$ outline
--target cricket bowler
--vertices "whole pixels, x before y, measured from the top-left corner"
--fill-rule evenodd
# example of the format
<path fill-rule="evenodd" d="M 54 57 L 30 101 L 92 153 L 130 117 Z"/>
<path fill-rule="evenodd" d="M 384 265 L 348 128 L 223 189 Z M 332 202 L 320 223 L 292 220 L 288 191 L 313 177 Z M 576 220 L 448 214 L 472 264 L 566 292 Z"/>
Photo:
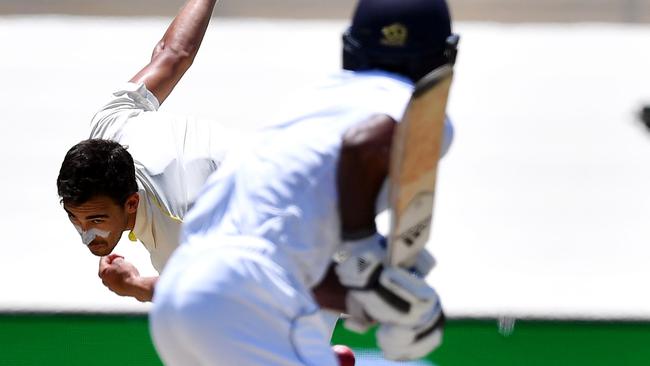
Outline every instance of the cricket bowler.
<path fill-rule="evenodd" d="M 198 51 L 217 0 L 187 0 L 155 48 L 150 62 L 126 83 L 114 92 L 109 102 L 92 118 L 90 136 L 70 149 L 64 158 L 57 181 L 58 194 L 71 222 L 80 235 L 83 242 L 94 255 L 100 256 L 99 275 L 106 286 L 119 295 L 133 297 L 141 301 L 151 301 L 157 277 L 142 277 L 134 266 L 117 254 L 111 254 L 124 232 L 129 232 L 128 238 L 133 241 L 139 240 L 149 252 L 152 264 L 158 272 L 162 271 L 171 253 L 177 248 L 182 220 L 208 177 L 220 166 L 230 145 L 239 139 L 237 132 L 217 122 L 167 114 L 158 110 L 191 65 Z"/>

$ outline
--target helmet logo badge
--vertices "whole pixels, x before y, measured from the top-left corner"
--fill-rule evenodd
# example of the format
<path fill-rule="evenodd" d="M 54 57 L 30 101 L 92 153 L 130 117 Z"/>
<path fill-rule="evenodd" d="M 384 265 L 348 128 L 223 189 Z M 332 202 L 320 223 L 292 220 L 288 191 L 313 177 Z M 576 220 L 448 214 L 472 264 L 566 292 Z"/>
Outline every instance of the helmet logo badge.
<path fill-rule="evenodd" d="M 381 44 L 388 46 L 396 47 L 400 47 L 405 45 L 408 38 L 408 30 L 406 26 L 400 23 L 395 23 L 390 25 L 383 28 L 382 29 L 383 38 L 381 40 Z"/>

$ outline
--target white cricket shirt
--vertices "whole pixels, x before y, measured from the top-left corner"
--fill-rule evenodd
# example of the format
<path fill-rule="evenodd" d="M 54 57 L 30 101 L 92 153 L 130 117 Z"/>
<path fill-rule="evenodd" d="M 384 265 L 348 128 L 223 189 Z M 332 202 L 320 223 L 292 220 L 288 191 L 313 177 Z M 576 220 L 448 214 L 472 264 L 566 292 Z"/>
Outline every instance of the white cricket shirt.
<path fill-rule="evenodd" d="M 140 199 L 133 232 L 150 253 L 153 266 L 160 272 L 174 249 L 178 246 L 181 221 L 193 203 L 206 180 L 220 165 L 228 148 L 236 139 L 234 131 L 217 122 L 177 116 L 158 111 L 159 103 L 155 96 L 147 90 L 144 84 L 127 83 L 123 88 L 113 93 L 113 98 L 92 118 L 90 138 L 113 140 L 125 146 L 134 159 L 136 178 L 139 187 Z"/>
<path fill-rule="evenodd" d="M 183 244 L 223 242 L 229 236 L 248 236 L 261 238 L 273 244 L 282 257 L 289 259 L 296 277 L 309 288 L 319 282 L 341 242 L 336 183 L 337 165 L 343 133 L 352 126 L 377 114 L 387 114 L 399 122 L 413 90 L 412 83 L 395 75 L 381 72 L 341 72 L 315 88 L 286 99 L 287 109 L 263 131 L 249 147 L 230 153 L 223 165 L 208 181 L 204 190 L 187 217 L 181 240 Z"/>

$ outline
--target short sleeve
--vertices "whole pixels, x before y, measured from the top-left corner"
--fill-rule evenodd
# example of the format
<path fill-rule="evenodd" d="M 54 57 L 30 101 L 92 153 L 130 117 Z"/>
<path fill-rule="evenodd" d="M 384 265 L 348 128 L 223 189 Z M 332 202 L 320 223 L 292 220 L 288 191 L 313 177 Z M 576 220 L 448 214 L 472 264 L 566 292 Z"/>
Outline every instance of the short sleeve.
<path fill-rule="evenodd" d="M 157 111 L 159 107 L 159 103 L 157 99 L 146 87 L 143 83 L 127 83 L 120 89 L 113 93 L 113 98 L 95 114 L 91 121 L 91 132 L 89 138 L 109 139 L 120 142 L 121 132 L 124 125 L 129 119 L 137 116 L 144 112 Z"/>

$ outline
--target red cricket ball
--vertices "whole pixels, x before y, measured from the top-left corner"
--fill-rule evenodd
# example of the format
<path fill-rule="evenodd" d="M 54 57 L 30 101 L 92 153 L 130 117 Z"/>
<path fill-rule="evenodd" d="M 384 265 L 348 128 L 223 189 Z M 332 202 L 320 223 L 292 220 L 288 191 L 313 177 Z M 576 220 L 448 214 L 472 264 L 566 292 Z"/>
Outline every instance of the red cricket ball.
<path fill-rule="evenodd" d="M 339 366 L 355 366 L 355 356 L 353 351 L 348 347 L 344 345 L 335 345 L 331 347 L 335 353 L 339 361 Z"/>

